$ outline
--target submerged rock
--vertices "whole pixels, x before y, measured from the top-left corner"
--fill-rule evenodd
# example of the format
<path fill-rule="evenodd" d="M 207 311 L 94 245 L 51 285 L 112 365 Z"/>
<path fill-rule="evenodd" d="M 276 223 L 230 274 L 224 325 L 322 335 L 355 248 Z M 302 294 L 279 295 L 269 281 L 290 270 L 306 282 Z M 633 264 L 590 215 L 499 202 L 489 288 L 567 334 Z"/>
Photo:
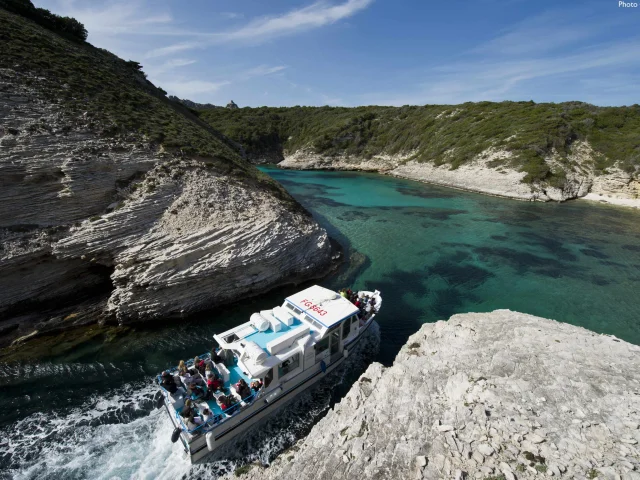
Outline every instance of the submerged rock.
<path fill-rule="evenodd" d="M 507 310 L 455 315 L 448 320 L 425 325 L 407 341 L 390 368 L 373 363 L 340 402 L 300 441 L 287 461 L 278 457 L 268 469 L 252 469 L 243 478 L 256 479 L 429 478 L 541 478 L 546 477 L 639 479 L 640 453 L 637 443 L 640 438 L 640 347 L 574 326 Z"/>

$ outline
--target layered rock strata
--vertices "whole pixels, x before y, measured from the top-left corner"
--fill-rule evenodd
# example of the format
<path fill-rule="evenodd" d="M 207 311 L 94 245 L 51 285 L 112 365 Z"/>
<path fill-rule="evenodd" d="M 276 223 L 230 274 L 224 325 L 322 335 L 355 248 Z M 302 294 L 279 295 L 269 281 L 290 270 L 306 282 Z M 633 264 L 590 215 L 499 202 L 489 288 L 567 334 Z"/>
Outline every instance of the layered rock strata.
<path fill-rule="evenodd" d="M 7 324 L 21 327 L 15 336 L 50 328 L 43 317 L 36 322 L 27 314 L 45 306 L 72 305 L 100 292 L 102 301 L 107 297 L 105 317 L 117 319 L 122 323 L 183 315 L 266 291 L 277 285 L 323 275 L 330 264 L 331 249 L 327 234 L 283 189 L 240 159 L 237 165 L 214 158 L 196 158 L 169 152 L 134 135 L 102 136 L 96 121 L 84 115 L 70 119 L 61 106 L 43 98 L 35 87 L 39 79 L 26 79 L 10 70 L 0 71 L 0 305 L 0 337 Z"/>
<path fill-rule="evenodd" d="M 373 363 L 346 395 L 312 430 L 309 435 L 275 460 L 269 468 L 253 466 L 243 479 L 320 479 L 369 478 L 375 479 L 424 478 L 530 479 L 550 477 L 640 480 L 640 347 L 574 326 L 506 310 L 490 312 L 454 315 L 450 320 L 425 325 L 407 341 L 390 368 Z"/>

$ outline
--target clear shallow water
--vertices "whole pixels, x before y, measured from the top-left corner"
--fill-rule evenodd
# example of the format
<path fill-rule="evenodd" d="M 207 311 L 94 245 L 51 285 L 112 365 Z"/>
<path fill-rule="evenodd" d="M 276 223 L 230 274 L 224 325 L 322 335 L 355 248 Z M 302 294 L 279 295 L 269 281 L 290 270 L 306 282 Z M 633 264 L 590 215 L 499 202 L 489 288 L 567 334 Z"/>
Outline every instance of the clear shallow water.
<path fill-rule="evenodd" d="M 383 340 L 379 359 L 388 364 L 410 334 L 414 333 L 422 323 L 445 319 L 455 313 L 487 311 L 506 308 L 578 325 L 597 332 L 612 334 L 640 345 L 640 212 L 577 201 L 563 204 L 548 204 L 513 201 L 453 190 L 374 174 L 335 172 L 294 171 L 262 168 L 286 187 L 302 204 L 314 212 L 319 222 L 368 259 L 353 284 L 358 288 L 379 288 L 383 293 L 386 313 L 379 320 Z"/>
<path fill-rule="evenodd" d="M 291 192 L 345 247 L 351 263 L 322 284 L 336 289 L 347 285 L 381 289 L 385 308 L 377 318 L 384 341 L 379 347 L 373 338 L 348 371 L 331 379 L 287 414 L 276 417 L 265 433 L 242 442 L 227 459 L 192 468 L 170 441 L 171 427 L 162 412 L 154 410 L 152 376 L 162 369 L 210 348 L 212 334 L 244 321 L 252 312 L 276 305 L 294 289 L 283 289 L 230 308 L 218 310 L 183 324 L 137 330 L 107 343 L 97 338 L 68 354 L 21 365 L 0 365 L 0 478 L 211 478 L 234 469 L 237 464 L 258 459 L 265 462 L 305 433 L 329 405 L 347 391 L 352 381 L 372 359 L 389 364 L 408 336 L 416 331 L 422 323 L 447 318 L 454 313 L 508 308 L 576 324 L 640 344 L 640 213 L 580 202 L 556 205 L 517 202 L 450 190 L 373 174 L 326 172 L 299 172 L 264 168 Z"/>

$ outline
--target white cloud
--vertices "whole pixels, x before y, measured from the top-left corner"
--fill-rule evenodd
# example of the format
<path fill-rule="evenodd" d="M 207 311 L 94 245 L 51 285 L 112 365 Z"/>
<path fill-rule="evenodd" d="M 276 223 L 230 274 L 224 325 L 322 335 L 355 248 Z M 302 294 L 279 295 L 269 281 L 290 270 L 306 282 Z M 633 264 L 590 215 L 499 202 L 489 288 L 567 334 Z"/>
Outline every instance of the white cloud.
<path fill-rule="evenodd" d="M 178 68 L 190 65 L 196 63 L 196 60 L 187 59 L 181 58 L 175 58 L 166 61 L 160 65 L 151 65 L 145 68 L 145 72 L 151 77 L 156 77 L 161 74 L 174 70 Z"/>
<path fill-rule="evenodd" d="M 252 21 L 242 27 L 224 32 L 206 33 L 194 33 L 190 34 L 200 38 L 199 42 L 183 42 L 152 50 L 145 55 L 150 58 L 195 48 L 203 48 L 210 45 L 229 43 L 240 43 L 255 44 L 278 37 L 325 26 L 349 17 L 369 6 L 374 0 L 348 0 L 344 3 L 336 5 L 331 5 L 321 2 L 277 16 L 264 17 Z"/>
<path fill-rule="evenodd" d="M 219 15 L 224 18 L 229 19 L 237 19 L 244 18 L 244 14 L 243 13 L 231 12 L 223 12 L 219 14 Z"/>
<path fill-rule="evenodd" d="M 170 94 L 183 98 L 191 99 L 194 95 L 217 92 L 219 90 L 223 87 L 230 84 L 230 81 L 213 82 L 197 80 L 184 80 L 174 79 L 174 80 L 162 83 L 162 87 Z"/>
<path fill-rule="evenodd" d="M 323 2 L 315 3 L 307 7 L 289 12 L 280 16 L 266 17 L 254 20 L 242 28 L 222 34 L 218 40 L 231 41 L 262 41 L 276 37 L 328 25 L 349 17 L 369 6 L 373 0 L 348 0 L 344 3 L 337 5 L 329 5 Z"/>
<path fill-rule="evenodd" d="M 197 43 L 191 42 L 184 42 L 154 49 L 147 52 L 144 57 L 148 59 L 151 58 L 155 58 L 180 52 L 193 49 L 202 45 Z"/>
<path fill-rule="evenodd" d="M 273 74 L 284 70 L 288 67 L 283 65 L 275 66 L 271 67 L 267 65 L 260 65 L 250 69 L 244 72 L 243 77 L 248 78 L 259 76 L 264 76 Z"/>
<path fill-rule="evenodd" d="M 576 92 L 578 97 L 582 78 L 608 78 L 632 68 L 640 67 L 640 38 L 633 38 L 605 43 L 597 43 L 600 34 L 627 21 L 617 18 L 608 21 L 588 12 L 577 19 L 574 12 L 555 9 L 529 18 L 501 32 L 492 39 L 462 54 L 454 61 L 424 69 L 421 74 L 426 79 L 399 95 L 379 93 L 361 96 L 364 102 L 388 105 L 422 104 L 429 103 L 451 104 L 471 101 L 546 98 L 561 99 Z M 554 96 L 547 89 L 551 85 Z"/>

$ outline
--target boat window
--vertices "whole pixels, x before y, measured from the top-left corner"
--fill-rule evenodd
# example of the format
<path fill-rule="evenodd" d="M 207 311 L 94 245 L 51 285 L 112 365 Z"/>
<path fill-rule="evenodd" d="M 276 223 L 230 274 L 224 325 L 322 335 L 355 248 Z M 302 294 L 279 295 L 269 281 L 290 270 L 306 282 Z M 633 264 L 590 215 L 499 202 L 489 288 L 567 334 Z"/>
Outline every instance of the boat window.
<path fill-rule="evenodd" d="M 351 323 L 352 325 L 357 323 L 358 322 L 358 318 L 357 315 L 353 315 L 351 318 Z"/>
<path fill-rule="evenodd" d="M 341 324 L 337 324 L 330 329 L 329 330 L 327 334 L 328 335 L 332 334 L 333 333 L 337 330 L 339 329 Z"/>
<path fill-rule="evenodd" d="M 266 375 L 264 379 L 264 384 L 265 388 L 269 386 L 273 379 L 274 374 L 274 370 L 272 369 L 270 369 Z"/>
<path fill-rule="evenodd" d="M 297 353 L 280 364 L 279 369 L 279 378 L 281 378 L 299 367 L 300 363 L 300 355 L 301 354 Z"/>
<path fill-rule="evenodd" d="M 331 347 L 330 351 L 331 355 L 332 355 L 338 352 L 340 343 L 340 332 L 337 330 L 335 328 L 331 335 Z"/>
<path fill-rule="evenodd" d="M 305 314 L 304 319 L 305 317 L 305 320 L 312 324 L 318 331 L 321 331 L 323 327 L 322 326 L 322 325 L 311 317 L 309 315 Z"/>
<path fill-rule="evenodd" d="M 316 356 L 325 351 L 329 348 L 329 337 L 327 336 L 314 345 L 315 352 Z"/>
<path fill-rule="evenodd" d="M 295 312 L 295 313 L 299 315 L 302 314 L 302 310 L 299 309 L 295 307 L 291 304 L 290 303 L 286 303 L 286 307 L 291 310 Z"/>
<path fill-rule="evenodd" d="M 343 321 L 342 338 L 345 339 L 346 339 L 350 332 L 351 328 L 351 324 L 347 321 L 345 321 L 344 323 Z"/>

